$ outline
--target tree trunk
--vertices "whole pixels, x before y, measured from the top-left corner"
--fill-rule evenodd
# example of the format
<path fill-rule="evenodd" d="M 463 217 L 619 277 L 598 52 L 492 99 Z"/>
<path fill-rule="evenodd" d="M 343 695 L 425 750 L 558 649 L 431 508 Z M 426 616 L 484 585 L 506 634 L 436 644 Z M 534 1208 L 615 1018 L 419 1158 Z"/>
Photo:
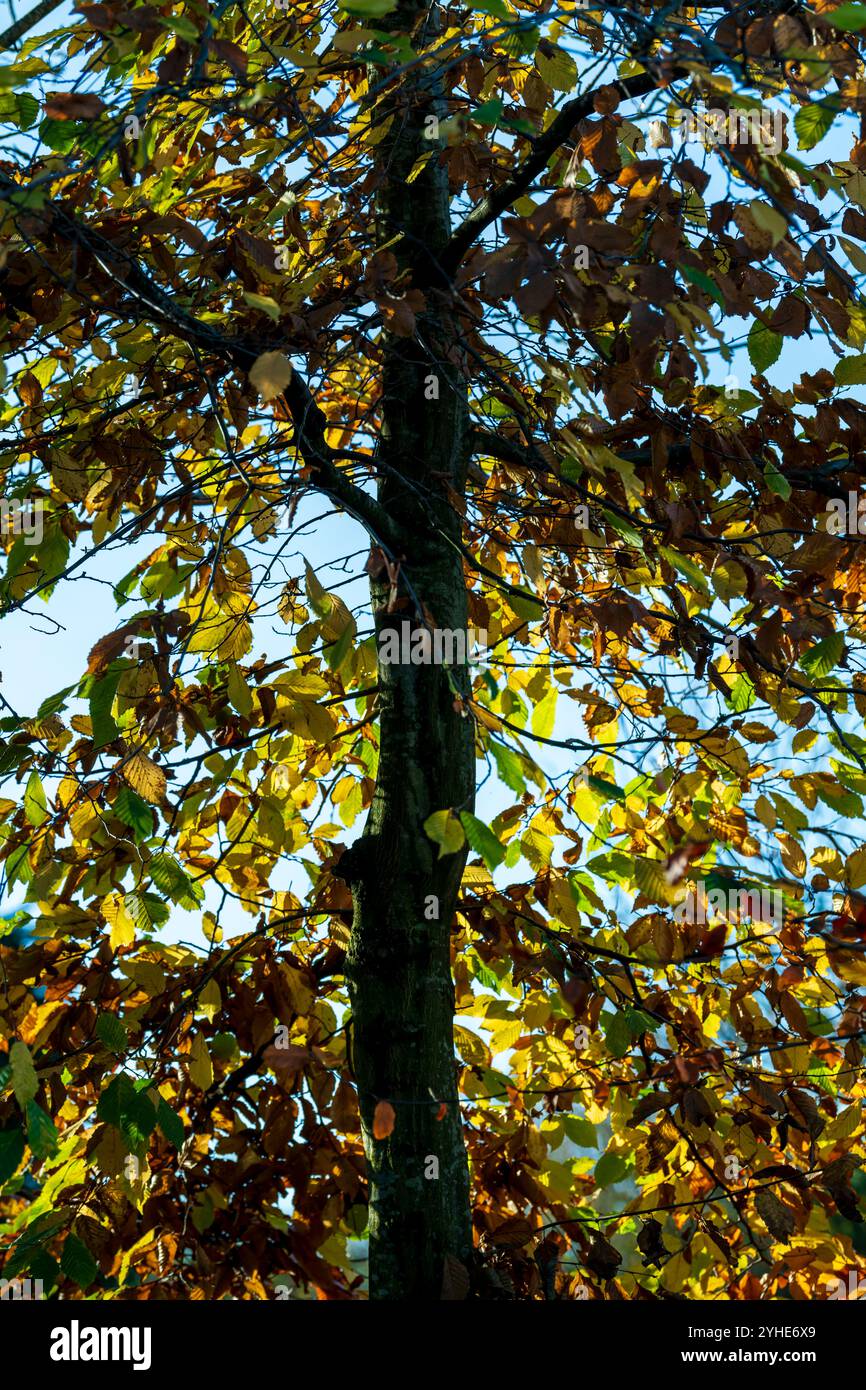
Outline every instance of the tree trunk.
<path fill-rule="evenodd" d="M 460 697 L 469 691 L 467 667 L 379 662 L 380 759 L 376 789 L 365 833 L 350 853 L 354 917 L 347 967 L 352 1007 L 351 1056 L 359 1094 L 370 1187 L 370 1297 L 439 1300 L 447 1255 L 468 1263 L 472 1245 L 468 1171 L 458 1103 L 453 1045 L 454 991 L 450 963 L 450 935 L 466 850 L 441 858 L 422 827 L 429 814 L 445 808 L 472 809 L 474 794 L 474 732 Z M 441 114 L 440 96 L 420 68 L 372 108 L 377 121 L 393 116 L 386 138 L 377 146 L 379 245 L 390 243 L 402 278 L 392 287 L 395 296 L 420 283 L 427 287 L 414 336 L 384 336 L 382 368 L 382 430 L 377 453 L 380 501 L 402 536 L 398 608 L 388 611 L 391 586 L 385 573 L 370 582 L 377 635 L 407 622 L 467 632 L 467 599 L 454 498 L 464 492 L 468 437 L 467 393 L 447 286 L 431 289 L 438 254 L 450 232 L 447 174 L 438 157 L 441 145 L 429 118 Z M 419 49 L 425 7 L 408 3 L 381 23 L 410 35 Z M 373 1137 L 377 1102 L 388 1101 L 396 1111 L 393 1131 L 383 1139 Z M 405 178 L 423 153 L 431 157 L 412 185 Z M 379 69 L 371 71 L 371 87 L 383 78 Z"/>

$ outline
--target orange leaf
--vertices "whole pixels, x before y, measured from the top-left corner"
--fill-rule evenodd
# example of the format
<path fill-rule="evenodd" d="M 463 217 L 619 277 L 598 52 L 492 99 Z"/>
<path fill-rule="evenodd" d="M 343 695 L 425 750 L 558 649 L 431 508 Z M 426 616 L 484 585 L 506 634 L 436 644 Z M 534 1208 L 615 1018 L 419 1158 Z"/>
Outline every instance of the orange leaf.
<path fill-rule="evenodd" d="M 377 1103 L 374 1114 L 373 1135 L 375 1139 L 382 1140 L 388 1137 L 393 1132 L 396 1116 L 394 1108 L 388 1101 L 381 1100 Z"/>

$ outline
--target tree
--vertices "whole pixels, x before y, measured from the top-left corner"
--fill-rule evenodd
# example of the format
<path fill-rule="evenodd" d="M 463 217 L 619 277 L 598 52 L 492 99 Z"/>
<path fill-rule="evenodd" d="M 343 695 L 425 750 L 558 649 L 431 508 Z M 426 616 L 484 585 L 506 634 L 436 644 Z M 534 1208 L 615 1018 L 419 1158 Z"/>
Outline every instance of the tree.
<path fill-rule="evenodd" d="M 594 6 L 485 0 L 465 8 L 387 0 L 117 4 L 98 0 L 33 37 L 46 3 L 3 35 L 0 294 L 8 365 L 2 430 L 4 614 L 79 625 L 82 661 L 24 709 L 2 695 L 2 854 L 7 888 L 24 901 L 0 946 L 5 1069 L 0 1128 L 4 1277 L 35 1276 L 67 1297 L 365 1296 L 354 1240 L 368 1235 L 371 1298 L 814 1297 L 840 1287 L 861 1250 L 866 742 L 861 498 L 866 421 L 856 388 L 866 380 L 866 155 L 861 44 L 866 5 Z M 93 643 L 81 583 L 112 583 L 117 625 Z"/>

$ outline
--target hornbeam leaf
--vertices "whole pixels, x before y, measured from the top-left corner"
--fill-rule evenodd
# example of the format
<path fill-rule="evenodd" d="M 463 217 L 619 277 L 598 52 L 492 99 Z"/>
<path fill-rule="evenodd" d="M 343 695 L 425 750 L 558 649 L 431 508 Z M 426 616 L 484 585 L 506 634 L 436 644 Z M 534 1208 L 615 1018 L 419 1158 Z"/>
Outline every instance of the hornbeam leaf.
<path fill-rule="evenodd" d="M 281 393 L 291 380 L 293 372 L 292 366 L 287 357 L 281 352 L 268 351 L 260 355 L 253 364 L 248 373 L 250 382 L 265 402 L 270 401 Z"/>
<path fill-rule="evenodd" d="M 491 830 L 481 821 L 469 812 L 460 812 L 460 819 L 467 841 L 473 850 L 481 856 L 490 872 L 503 862 L 506 852 L 505 848 Z"/>

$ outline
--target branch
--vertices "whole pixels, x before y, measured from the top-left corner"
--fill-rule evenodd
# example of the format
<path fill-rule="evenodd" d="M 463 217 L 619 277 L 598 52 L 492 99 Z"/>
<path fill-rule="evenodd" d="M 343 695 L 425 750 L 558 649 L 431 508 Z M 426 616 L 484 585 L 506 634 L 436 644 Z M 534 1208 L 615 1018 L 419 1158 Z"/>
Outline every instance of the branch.
<path fill-rule="evenodd" d="M 453 274 L 471 245 L 512 203 L 523 195 L 545 168 L 550 159 L 571 134 L 576 124 L 594 113 L 594 91 L 569 100 L 548 128 L 534 140 L 532 152 L 507 182 L 484 198 L 469 214 L 452 235 L 439 259 L 447 273 Z M 662 80 L 646 72 L 627 79 L 618 80 L 615 84 L 627 99 L 643 96 L 656 89 Z M 675 75 L 683 75 L 688 71 L 680 66 L 675 69 Z"/>
<path fill-rule="evenodd" d="M 217 356 L 247 375 L 260 352 L 241 339 L 230 339 L 191 314 L 162 289 L 133 257 L 75 218 L 57 204 L 51 203 L 42 211 L 48 224 L 66 243 L 72 241 L 90 253 L 110 280 L 134 301 L 135 306 L 156 324 L 167 326 L 186 342 Z M 297 447 L 316 487 L 359 521 L 390 556 L 400 545 L 397 529 L 377 500 L 355 484 L 336 465 L 335 456 L 325 438 L 327 420 L 302 376 L 294 370 L 290 381 L 282 393 L 295 429 Z M 0 193 L 14 204 L 15 195 L 27 191 L 2 178 Z M 110 313 L 110 306 L 102 304 L 99 308 Z"/>
<path fill-rule="evenodd" d="M 41 0 L 41 2 L 25 15 L 17 20 L 0 35 L 0 51 L 5 51 L 15 46 L 20 38 L 28 32 L 61 5 L 65 0 Z"/>

